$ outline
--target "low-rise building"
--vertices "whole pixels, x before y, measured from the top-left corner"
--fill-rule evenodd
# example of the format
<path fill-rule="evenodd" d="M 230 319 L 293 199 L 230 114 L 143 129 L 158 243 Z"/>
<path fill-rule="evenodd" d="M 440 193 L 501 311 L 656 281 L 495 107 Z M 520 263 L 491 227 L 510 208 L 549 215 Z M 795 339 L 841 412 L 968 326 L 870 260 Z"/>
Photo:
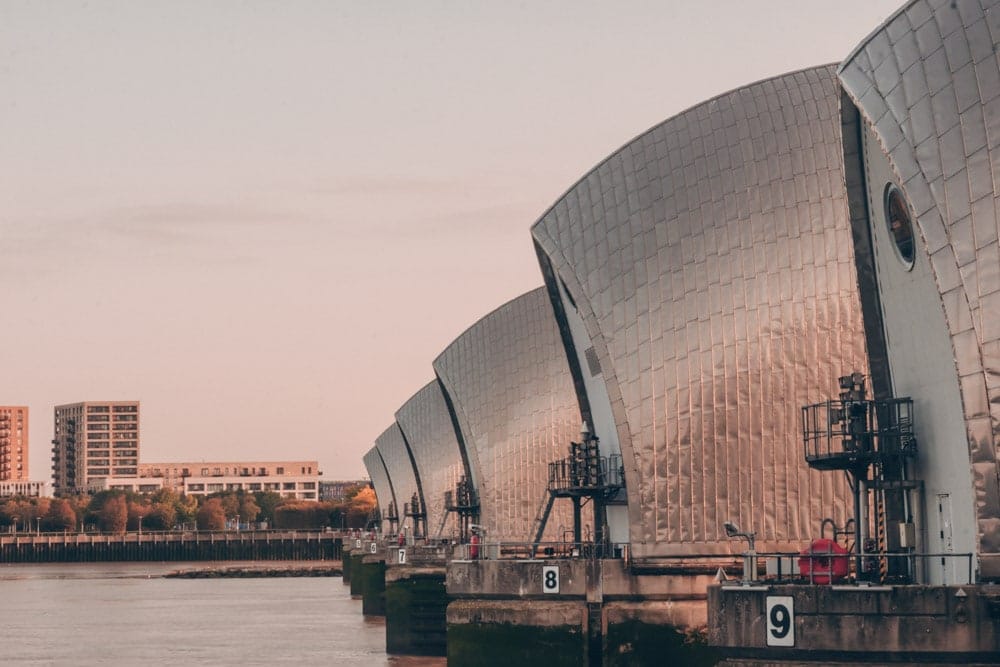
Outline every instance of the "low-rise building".
<path fill-rule="evenodd" d="M 52 497 L 52 484 L 47 481 L 0 481 L 0 497 Z"/>
<path fill-rule="evenodd" d="M 160 480 L 160 485 L 188 495 L 206 495 L 219 492 L 243 490 L 247 492 L 270 491 L 278 493 L 284 497 L 305 500 L 319 500 L 319 470 L 317 461 L 230 462 L 185 462 L 143 463 L 139 465 L 139 484 L 153 485 L 153 480 Z"/>

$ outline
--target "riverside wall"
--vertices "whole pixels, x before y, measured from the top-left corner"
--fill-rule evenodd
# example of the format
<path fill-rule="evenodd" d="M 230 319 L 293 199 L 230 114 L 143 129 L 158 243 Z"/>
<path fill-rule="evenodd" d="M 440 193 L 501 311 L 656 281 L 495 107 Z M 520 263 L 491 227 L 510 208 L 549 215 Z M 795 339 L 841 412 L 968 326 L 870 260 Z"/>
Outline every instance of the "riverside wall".
<path fill-rule="evenodd" d="M 339 535 L 317 531 L 283 531 L 234 531 L 206 532 L 128 533 L 120 535 L 75 533 L 63 534 L 12 535 L 0 536 L 0 563 L 167 561 L 258 560 L 340 560 L 343 541 Z"/>

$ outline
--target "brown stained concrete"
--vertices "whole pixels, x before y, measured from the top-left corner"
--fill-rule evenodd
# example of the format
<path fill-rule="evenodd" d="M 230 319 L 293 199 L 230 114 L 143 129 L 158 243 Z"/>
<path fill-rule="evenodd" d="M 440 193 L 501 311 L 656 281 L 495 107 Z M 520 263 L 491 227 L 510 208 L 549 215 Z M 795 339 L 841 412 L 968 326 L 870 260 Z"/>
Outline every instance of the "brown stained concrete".
<path fill-rule="evenodd" d="M 880 661 L 896 661 L 968 664 L 1000 662 L 1000 587 L 987 585 L 945 586 L 896 586 L 867 590 L 863 588 L 798 585 L 759 586 L 757 590 L 714 586 L 709 588 L 709 644 L 722 649 L 731 660 L 758 659 L 747 663 L 759 667 L 770 664 L 790 665 L 822 659 L 831 662 L 876 664 Z M 794 647 L 768 647 L 767 642 L 766 600 L 768 596 L 792 596 L 794 604 Z"/>

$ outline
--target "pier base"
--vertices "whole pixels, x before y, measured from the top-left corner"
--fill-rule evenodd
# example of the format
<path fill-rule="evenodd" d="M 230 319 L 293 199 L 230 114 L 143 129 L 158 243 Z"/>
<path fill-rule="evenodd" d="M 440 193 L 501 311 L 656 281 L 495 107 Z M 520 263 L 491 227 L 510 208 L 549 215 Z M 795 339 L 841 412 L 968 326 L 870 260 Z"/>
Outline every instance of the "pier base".
<path fill-rule="evenodd" d="M 539 664 L 548 667 L 574 667 L 591 664 L 587 639 L 587 603 L 580 601 L 534 601 L 530 603 L 512 600 L 461 600 L 450 603 L 448 607 L 447 655 L 449 665 L 476 666 Z"/>
<path fill-rule="evenodd" d="M 350 584 L 350 555 L 351 549 L 346 544 L 342 549 L 342 583 L 346 584 Z"/>
<path fill-rule="evenodd" d="M 443 564 L 439 566 L 409 566 L 392 564 L 385 572 L 386 649 L 388 654 L 407 655 L 445 656 L 447 652 L 446 615 L 448 600 L 445 585 L 445 568 Z"/>
<path fill-rule="evenodd" d="M 349 554 L 349 558 L 345 558 L 345 566 L 351 573 L 349 582 L 350 586 L 350 591 L 352 599 L 362 599 L 364 581 L 361 574 L 362 562 L 368 552 L 353 550 Z"/>
<path fill-rule="evenodd" d="M 351 565 L 355 568 L 352 575 L 352 595 L 354 588 L 354 581 L 359 579 L 362 603 L 362 613 L 366 616 L 385 616 L 386 611 L 385 600 L 385 577 L 386 565 L 384 556 L 368 554 L 362 557 L 359 568 L 356 562 Z"/>
<path fill-rule="evenodd" d="M 728 667 L 793 667 L 838 664 L 864 665 L 905 664 L 961 665 L 996 664 L 1000 653 L 1000 585 L 933 586 L 826 586 L 765 584 L 757 586 L 712 586 L 709 590 L 709 642 L 721 651 Z"/>
<path fill-rule="evenodd" d="M 706 613 L 705 591 L 712 576 L 697 570 L 667 574 L 632 573 L 621 560 L 547 559 L 543 560 L 451 561 L 447 570 L 448 608 L 448 659 L 450 665 L 507 665 L 511 664 L 590 665 L 682 664 L 695 667 L 715 665 L 719 656 L 707 645 L 705 637 Z"/>

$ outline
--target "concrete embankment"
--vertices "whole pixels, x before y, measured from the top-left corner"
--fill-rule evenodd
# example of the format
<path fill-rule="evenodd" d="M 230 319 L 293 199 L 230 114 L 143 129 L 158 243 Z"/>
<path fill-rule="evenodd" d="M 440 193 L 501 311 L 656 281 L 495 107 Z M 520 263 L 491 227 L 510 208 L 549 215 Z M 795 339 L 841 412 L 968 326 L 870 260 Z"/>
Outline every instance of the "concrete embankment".
<path fill-rule="evenodd" d="M 163 578 L 256 578 L 289 577 L 336 577 L 342 575 L 342 566 L 340 562 L 306 565 L 297 563 L 278 566 L 240 566 L 197 568 L 173 571 L 165 574 Z"/>

